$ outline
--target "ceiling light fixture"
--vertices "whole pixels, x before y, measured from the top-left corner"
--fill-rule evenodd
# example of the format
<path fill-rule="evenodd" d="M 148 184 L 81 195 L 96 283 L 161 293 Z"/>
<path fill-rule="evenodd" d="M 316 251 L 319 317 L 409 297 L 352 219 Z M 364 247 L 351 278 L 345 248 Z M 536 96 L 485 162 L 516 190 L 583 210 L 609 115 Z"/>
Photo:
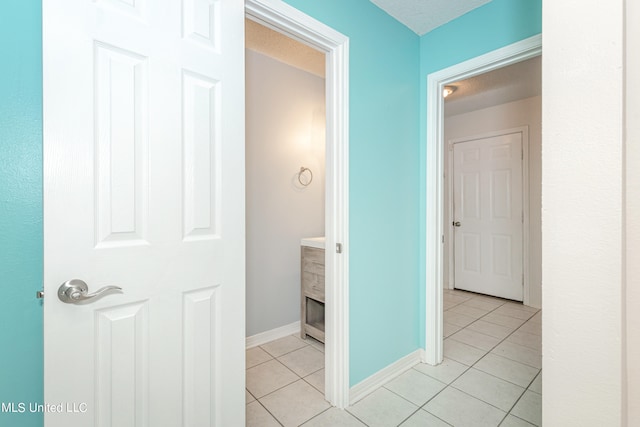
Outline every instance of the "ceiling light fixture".
<path fill-rule="evenodd" d="M 458 88 L 455 86 L 444 86 L 442 96 L 445 98 L 454 92 Z"/>

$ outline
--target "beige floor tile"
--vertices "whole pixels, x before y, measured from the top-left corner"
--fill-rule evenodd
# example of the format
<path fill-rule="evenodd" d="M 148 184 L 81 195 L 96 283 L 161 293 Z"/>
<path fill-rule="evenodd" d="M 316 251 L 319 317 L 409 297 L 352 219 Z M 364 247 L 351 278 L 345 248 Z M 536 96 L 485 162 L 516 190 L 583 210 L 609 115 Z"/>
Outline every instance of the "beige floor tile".
<path fill-rule="evenodd" d="M 462 327 L 464 327 L 474 322 L 476 318 L 455 312 L 451 311 L 454 309 L 452 309 L 445 312 L 443 318 L 444 322 L 456 325 Z"/>
<path fill-rule="evenodd" d="M 489 353 L 474 365 L 474 368 L 497 377 L 505 380 L 522 387 L 527 387 L 536 376 L 540 370 L 536 368 L 490 353 Z"/>
<path fill-rule="evenodd" d="M 274 415 L 279 422 L 286 427 L 293 426 L 298 426 L 324 411 L 330 407 L 329 403 L 325 401 L 322 394 L 303 380 L 299 380 L 283 388 L 260 399 L 260 401 L 269 412 Z"/>
<path fill-rule="evenodd" d="M 462 305 L 473 307 L 485 310 L 491 311 L 503 305 L 505 302 L 501 300 L 488 299 L 482 298 L 473 298 L 464 302 Z"/>
<path fill-rule="evenodd" d="M 542 336 L 541 335 L 541 324 L 539 323 L 529 321 L 524 324 L 518 329 L 520 331 L 529 333 Z"/>
<path fill-rule="evenodd" d="M 399 427 L 447 427 L 451 426 L 433 415 L 421 409 L 417 411 L 410 417 L 404 422 Z"/>
<path fill-rule="evenodd" d="M 324 354 L 321 352 L 310 346 L 306 346 L 302 348 L 286 354 L 278 358 L 278 360 L 294 372 L 301 377 L 308 375 L 321 369 L 324 367 Z"/>
<path fill-rule="evenodd" d="M 535 323 L 541 324 L 542 320 L 542 312 L 540 311 L 528 320 Z"/>
<path fill-rule="evenodd" d="M 256 400 L 253 395 L 250 394 L 248 390 L 245 390 L 245 394 L 246 404 L 250 403 Z"/>
<path fill-rule="evenodd" d="M 447 337 L 462 329 L 462 327 L 444 322 L 443 325 L 443 335 L 445 339 Z"/>
<path fill-rule="evenodd" d="M 280 425 L 273 417 L 258 401 L 254 401 L 246 406 L 246 427 L 280 427 Z"/>
<path fill-rule="evenodd" d="M 448 387 L 440 393 L 433 399 L 424 406 L 425 410 L 452 425 L 458 427 L 494 427 L 498 425 L 506 415 L 506 413 L 490 405 L 464 393 L 452 387 Z"/>
<path fill-rule="evenodd" d="M 445 292 L 443 295 L 443 301 L 445 302 L 449 302 L 459 304 L 464 302 L 470 299 L 470 297 L 463 294 L 453 293 L 449 292 L 449 293 Z"/>
<path fill-rule="evenodd" d="M 494 311 L 480 319 L 488 322 L 515 329 L 521 326 L 525 321 L 524 319 L 520 319 L 500 314 L 498 314 Z"/>
<path fill-rule="evenodd" d="M 308 336 L 304 341 L 316 349 L 324 353 L 325 349 L 325 344 L 313 338 Z"/>
<path fill-rule="evenodd" d="M 507 412 L 512 408 L 514 404 L 524 392 L 525 388 L 516 385 L 478 370 L 471 368 L 455 381 L 452 386 L 468 394 Z"/>
<path fill-rule="evenodd" d="M 510 414 L 505 418 L 505 419 L 500 425 L 500 427 L 530 427 L 534 426 L 534 425 L 527 422 Z"/>
<path fill-rule="evenodd" d="M 538 351 L 540 352 L 542 347 L 542 341 L 541 336 L 525 332 L 519 329 L 514 332 L 514 333 L 507 337 L 507 341 L 515 343 Z"/>
<path fill-rule="evenodd" d="M 531 391 L 541 394 L 542 394 L 542 370 L 531 384 L 528 389 Z"/>
<path fill-rule="evenodd" d="M 504 341 L 494 348 L 491 353 L 514 360 L 539 369 L 542 367 L 541 354 L 539 351 L 513 343 L 509 341 Z"/>
<path fill-rule="evenodd" d="M 285 354 L 290 352 L 301 348 L 307 345 L 303 340 L 294 335 L 290 335 L 280 339 L 261 345 L 262 349 L 269 353 L 272 357 L 279 357 Z"/>
<path fill-rule="evenodd" d="M 273 359 L 273 358 L 269 353 L 265 352 L 262 348 L 258 347 L 253 347 L 253 348 L 246 350 L 246 368 L 250 368 L 259 364 L 267 361 Z"/>
<path fill-rule="evenodd" d="M 469 366 L 473 365 L 477 361 L 483 357 L 486 353 L 486 351 L 471 346 L 454 340 L 451 338 L 444 339 L 444 356 L 448 358 Z"/>
<path fill-rule="evenodd" d="M 446 384 L 450 384 L 466 370 L 468 369 L 468 366 L 447 358 L 445 357 L 442 363 L 435 366 L 427 364 L 421 363 L 417 365 L 413 368 Z"/>
<path fill-rule="evenodd" d="M 258 399 L 278 389 L 299 379 L 299 377 L 275 359 L 250 368 L 246 370 L 246 388 Z"/>
<path fill-rule="evenodd" d="M 505 338 L 515 330 L 515 328 L 504 326 L 489 322 L 488 322 L 481 319 L 468 326 L 468 329 L 482 333 L 488 335 L 501 339 Z"/>
<path fill-rule="evenodd" d="M 475 331 L 465 328 L 450 336 L 450 338 L 456 341 L 461 342 L 486 351 L 493 349 L 496 345 L 500 343 L 500 339 Z"/>
<path fill-rule="evenodd" d="M 489 313 L 490 310 L 487 310 L 466 305 L 464 303 L 454 307 L 449 311 L 453 312 L 458 313 L 477 319 L 482 317 Z"/>
<path fill-rule="evenodd" d="M 315 388 L 319 391 L 324 394 L 325 392 L 325 368 L 315 372 L 305 377 L 304 376 L 304 380 L 311 384 Z"/>
<path fill-rule="evenodd" d="M 414 369 L 410 369 L 385 385 L 384 387 L 411 402 L 419 406 L 421 406 L 443 389 L 447 385 L 439 381 Z"/>
<path fill-rule="evenodd" d="M 370 427 L 382 427 L 397 426 L 419 408 L 392 392 L 384 388 L 380 388 L 364 398 L 348 409 L 349 412 Z"/>
<path fill-rule="evenodd" d="M 540 394 L 529 391 L 526 391 L 510 413 L 537 426 L 541 426 L 542 422 L 542 398 Z"/>
<path fill-rule="evenodd" d="M 540 311 L 540 309 L 533 307 L 525 305 L 522 303 L 520 303 L 512 301 L 508 301 L 505 306 L 507 306 L 518 309 L 531 312 L 532 313 L 536 313 Z"/>
<path fill-rule="evenodd" d="M 334 407 L 332 407 L 303 424 L 303 427 L 327 427 L 331 426 L 348 427 L 366 427 L 366 425 L 361 422 L 347 411 L 338 409 Z"/>
<path fill-rule="evenodd" d="M 517 318 L 523 320 L 528 320 L 533 317 L 535 313 L 521 308 L 519 307 L 515 307 L 510 304 L 506 304 L 494 310 L 494 313 L 508 316 Z"/>
<path fill-rule="evenodd" d="M 443 310 L 448 310 L 456 306 L 461 304 L 461 302 L 455 302 L 447 300 L 443 300 Z"/>

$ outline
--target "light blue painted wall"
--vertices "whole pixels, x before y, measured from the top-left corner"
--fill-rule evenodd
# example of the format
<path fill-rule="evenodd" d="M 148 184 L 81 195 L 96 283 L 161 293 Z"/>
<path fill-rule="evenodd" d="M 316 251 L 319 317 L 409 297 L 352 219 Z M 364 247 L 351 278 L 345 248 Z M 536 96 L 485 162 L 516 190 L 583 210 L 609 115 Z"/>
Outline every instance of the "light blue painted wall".
<path fill-rule="evenodd" d="M 395 21 L 367 0 L 286 0 L 292 5 L 350 37 L 350 138 L 351 270 L 350 381 L 353 385 L 424 344 L 424 272 L 425 160 L 425 92 L 426 74 L 541 32 L 541 0 L 496 0 L 420 38 Z M 3 62 L 0 72 L 0 271 L 4 296 L 0 300 L 0 331 L 4 339 L 0 352 L 0 401 L 42 401 L 42 309 L 34 294 L 41 287 L 42 265 L 42 161 L 41 4 L 39 0 L 25 0 L 0 6 L 0 43 Z M 20 427 L 42 425 L 41 415 L 0 415 L 0 424 Z"/>
<path fill-rule="evenodd" d="M 418 294 L 420 261 L 419 256 L 419 115 L 419 37 L 367 0 L 286 0 L 292 5 L 350 38 L 350 316 L 350 384 L 354 385 L 393 362 L 419 348 L 419 326 L 420 320 Z"/>
<path fill-rule="evenodd" d="M 420 161 L 420 242 L 420 259 L 425 260 L 426 194 L 426 84 L 428 74 L 448 67 L 508 45 L 540 33 L 542 29 L 542 0 L 495 0 L 470 12 L 420 37 Z M 421 320 L 425 318 L 425 264 L 421 262 L 420 283 Z M 420 323 L 420 332 L 421 346 L 424 346 L 424 319 Z"/>
<path fill-rule="evenodd" d="M 0 69 L 0 287 L 2 294 L 0 301 L 0 402 L 43 402 L 42 304 L 35 297 L 36 290 L 41 289 L 42 277 L 42 83 L 41 42 L 41 0 L 24 0 L 16 2 L 4 2 L 0 7 L 0 53 L 2 60 Z M 0 425 L 20 427 L 42 426 L 42 414 L 30 414 L 28 410 L 22 414 L 0 413 Z"/>

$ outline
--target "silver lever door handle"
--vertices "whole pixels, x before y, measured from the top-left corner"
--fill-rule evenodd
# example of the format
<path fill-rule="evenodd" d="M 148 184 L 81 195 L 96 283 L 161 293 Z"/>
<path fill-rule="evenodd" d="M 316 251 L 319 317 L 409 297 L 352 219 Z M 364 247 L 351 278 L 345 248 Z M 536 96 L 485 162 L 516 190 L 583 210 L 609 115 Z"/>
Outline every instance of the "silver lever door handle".
<path fill-rule="evenodd" d="M 78 303 L 97 298 L 112 290 L 122 290 L 122 288 L 115 286 L 106 286 L 93 293 L 88 294 L 88 285 L 83 281 L 79 279 L 73 279 L 63 283 L 58 290 L 58 298 L 65 303 Z"/>

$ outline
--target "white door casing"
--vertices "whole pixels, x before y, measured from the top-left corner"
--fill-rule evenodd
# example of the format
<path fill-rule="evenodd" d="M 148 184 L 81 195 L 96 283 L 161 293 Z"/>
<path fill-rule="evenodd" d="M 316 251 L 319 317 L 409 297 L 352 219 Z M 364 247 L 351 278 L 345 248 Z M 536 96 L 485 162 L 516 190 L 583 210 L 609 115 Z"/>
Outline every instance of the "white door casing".
<path fill-rule="evenodd" d="M 426 243 L 425 260 L 425 351 L 423 361 L 433 365 L 441 363 L 443 359 L 443 255 L 444 226 L 443 222 L 444 202 L 443 194 L 444 146 L 443 132 L 444 114 L 442 91 L 445 85 L 528 59 L 540 55 L 542 51 L 542 38 L 539 34 L 427 75 L 426 176 L 426 214 L 425 239 Z M 525 288 L 524 303 L 528 304 L 527 283 L 525 279 Z"/>
<path fill-rule="evenodd" d="M 44 0 L 43 5 L 44 159 L 44 325 L 45 403 L 63 405 L 63 413 L 45 412 L 45 426 L 225 426 L 244 425 L 244 11 L 242 1 L 100 0 Z M 87 282 L 91 293 L 106 285 L 118 285 L 123 290 L 83 304 L 61 303 L 56 294 L 61 283 L 76 278 Z M 86 412 L 68 412 L 82 407 Z"/>
<path fill-rule="evenodd" d="M 451 225 L 454 235 L 454 274 L 455 288 L 521 301 L 523 297 L 523 229 L 524 225 L 523 182 L 524 137 L 523 132 L 513 132 L 480 137 L 466 138 L 452 142 L 453 158 L 452 180 L 453 188 L 453 213 Z"/>

